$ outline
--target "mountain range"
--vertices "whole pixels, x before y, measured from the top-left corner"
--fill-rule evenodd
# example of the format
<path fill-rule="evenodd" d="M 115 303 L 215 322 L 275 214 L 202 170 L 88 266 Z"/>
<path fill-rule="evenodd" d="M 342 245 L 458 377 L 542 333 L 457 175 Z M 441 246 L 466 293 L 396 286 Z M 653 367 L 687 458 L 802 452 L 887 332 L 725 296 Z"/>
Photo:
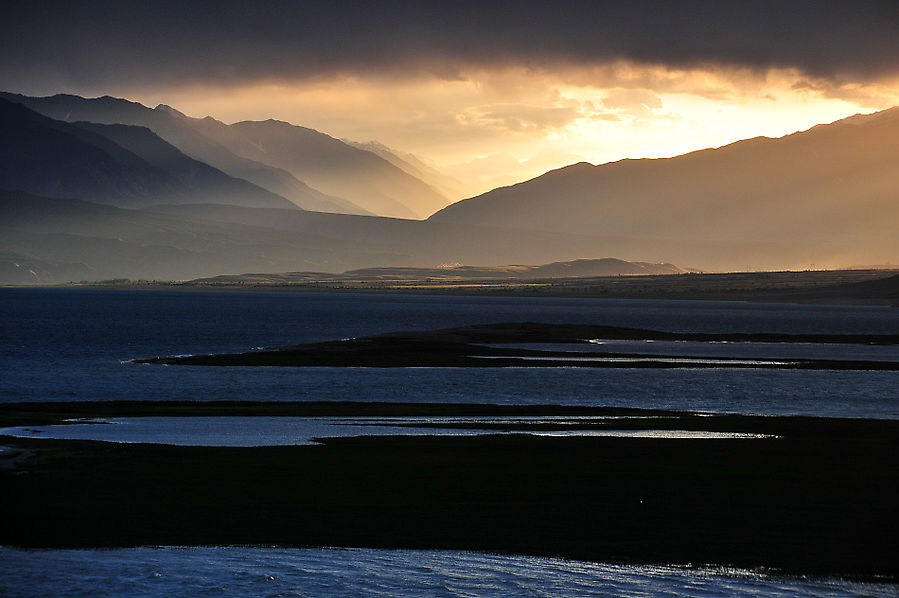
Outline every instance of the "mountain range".
<path fill-rule="evenodd" d="M 422 218 L 447 205 L 449 201 L 429 185 L 402 170 L 376 154 L 352 146 L 315 130 L 272 119 L 264 121 L 245 121 L 227 125 L 211 118 L 204 118 L 191 123 L 202 133 L 220 143 L 237 155 L 286 170 L 310 185 L 327 193 L 345 198 L 375 214 L 395 217 Z"/>
<path fill-rule="evenodd" d="M 64 94 L 49 97 L 37 98 L 7 93 L 0 93 L 0 98 L 23 105 L 47 117 L 67 122 L 80 121 L 102 124 L 122 124 L 146 127 L 164 140 L 193 158 L 204 162 L 232 176 L 243 179 L 284 197 L 299 206 L 308 209 L 326 209 L 356 213 L 364 212 L 361 208 L 339 199 L 329 197 L 309 187 L 285 171 L 236 156 L 226 148 L 202 135 L 177 116 L 177 112 L 162 106 L 152 109 L 137 103 L 117 98 L 105 97 L 90 99 Z"/>
<path fill-rule="evenodd" d="M 305 209 L 342 213 L 383 215 L 416 218 L 425 217 L 449 203 L 439 191 L 374 154 L 354 147 L 314 130 L 279 121 L 245 122 L 227 125 L 210 117 L 191 118 L 163 103 L 152 109 L 135 102 L 106 96 L 90 99 L 64 94 L 41 98 L 36 98 L 1 92 L 0 97 L 25 106 L 50 118 L 67 122 L 84 121 L 103 124 L 125 124 L 145 127 L 189 156 L 288 199 Z"/>
<path fill-rule="evenodd" d="M 430 165 L 414 154 L 402 152 L 388 147 L 378 141 L 358 142 L 342 138 L 343 142 L 356 148 L 370 152 L 386 160 L 398 168 L 424 182 L 452 201 L 456 201 L 474 195 L 467 193 L 468 186 L 462 181 Z"/>
<path fill-rule="evenodd" d="M 144 127 L 87 123 L 68 123 L 48 118 L 17 104 L 0 99 L 0 126 L 3 142 L 0 146 L 0 183 L 3 187 L 52 196 L 76 198 L 87 197 L 99 202 L 130 207 L 139 207 L 154 204 L 206 201 L 259 207 L 296 208 L 294 204 L 281 197 L 244 180 L 231 177 L 204 163 L 191 159 Z"/>
<path fill-rule="evenodd" d="M 153 109 L 123 99 L 64 96 L 36 98 L 0 93 L 0 282 L 19 284 L 119 278 L 188 279 L 226 274 L 312 271 L 335 273 L 364 268 L 434 268 L 457 263 L 458 272 L 477 264 L 544 264 L 615 255 L 634 263 L 675 263 L 684 268 L 707 270 L 796 269 L 894 262 L 899 249 L 899 109 L 845 119 L 778 139 L 756 138 L 668 159 L 623 161 L 602 165 L 576 164 L 451 205 L 424 220 L 377 216 L 359 204 L 382 210 L 397 198 L 418 197 L 417 209 L 438 209 L 447 201 L 434 188 L 451 189 L 452 180 L 417 159 L 377 143 L 351 144 L 278 120 L 227 125 L 211 118 L 193 119 L 163 104 Z M 298 177 L 320 170 L 318 184 L 343 170 L 356 188 L 353 201 L 314 189 Z"/>
<path fill-rule="evenodd" d="M 899 254 L 899 107 L 871 115 L 859 115 L 780 138 L 755 138 L 666 159 L 625 160 L 596 166 L 586 163 L 574 164 L 526 182 L 493 190 L 477 197 L 455 203 L 430 217 L 430 221 L 497 226 L 565 233 L 634 236 L 650 238 L 718 242 L 740 239 L 762 244 L 789 240 L 816 252 L 819 257 L 810 260 L 818 263 L 856 263 L 867 254 L 890 260 Z M 783 254 L 783 264 L 796 264 L 800 254 Z"/>

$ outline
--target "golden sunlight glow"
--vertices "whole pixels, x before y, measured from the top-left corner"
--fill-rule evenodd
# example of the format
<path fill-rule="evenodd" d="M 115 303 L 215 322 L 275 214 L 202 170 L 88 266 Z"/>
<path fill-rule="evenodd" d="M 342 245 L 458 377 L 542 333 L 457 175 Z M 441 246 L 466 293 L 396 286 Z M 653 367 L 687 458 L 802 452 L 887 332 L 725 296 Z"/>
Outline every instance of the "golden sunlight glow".
<path fill-rule="evenodd" d="M 790 69 L 763 73 L 740 70 L 670 70 L 663 67 L 620 63 L 603 66 L 547 72 L 518 68 L 472 71 L 453 78 L 352 77 L 260 84 L 226 88 L 190 87 L 131 94 L 149 106 L 164 101 L 193 116 L 212 116 L 226 122 L 275 118 L 356 141 L 376 140 L 401 151 L 414 153 L 467 183 L 466 192 L 473 195 L 496 186 L 534 177 L 550 169 L 581 161 L 600 163 L 626 158 L 666 157 L 758 136 L 781 136 L 822 123 L 899 104 L 899 81 L 841 87 L 808 80 Z"/>

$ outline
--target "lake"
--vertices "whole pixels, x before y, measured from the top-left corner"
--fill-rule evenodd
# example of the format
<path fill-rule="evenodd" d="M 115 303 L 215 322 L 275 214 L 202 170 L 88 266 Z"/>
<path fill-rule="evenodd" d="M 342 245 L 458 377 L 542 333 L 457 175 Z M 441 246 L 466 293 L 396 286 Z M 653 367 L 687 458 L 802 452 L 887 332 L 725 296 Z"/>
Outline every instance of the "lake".
<path fill-rule="evenodd" d="M 689 332 L 752 332 L 856 334 L 899 334 L 899 310 L 883 307 L 812 306 L 723 302 L 325 294 L 87 290 L 69 289 L 0 289 L 0 401 L 188 400 L 373 401 L 621 406 L 774 415 L 794 414 L 899 419 L 899 372 L 710 369 L 455 368 L 217 368 L 135 365 L 130 359 L 163 355 L 248 351 L 257 348 L 362 336 L 398 330 L 417 330 L 509 321 L 597 324 Z M 47 595 L 251 596 L 434 595 L 648 595 L 715 596 L 750 593 L 797 596 L 895 595 L 895 585 L 857 584 L 848 581 L 782 578 L 762 572 L 629 566 L 454 552 L 245 548 L 164 548 L 92 551 L 22 551 L 1 547 L 0 594 L 12 596 Z M 865 359 L 894 359 L 895 348 L 851 346 L 702 346 L 661 346 L 650 350 L 710 357 L 780 358 L 801 355 L 826 359 L 860 354 Z M 623 342 L 617 350 L 637 353 L 645 350 Z"/>
<path fill-rule="evenodd" d="M 889 307 L 843 307 L 727 302 L 606 300 L 558 298 L 507 298 L 387 295 L 77 290 L 73 289 L 0 289 L 0 401 L 158 400 L 391 401 L 410 402 L 601 405 L 780 415 L 787 414 L 888 418 L 899 418 L 899 386 L 896 372 L 709 369 L 596 369 L 486 368 L 480 369 L 248 368 L 162 367 L 127 363 L 130 359 L 163 355 L 249 351 L 258 348 L 354 337 L 398 330 L 422 330 L 482 323 L 525 321 L 598 324 L 691 332 L 739 332 L 899 334 L 899 312 Z M 720 356 L 724 346 L 742 356 L 761 358 L 800 354 L 825 359 L 839 357 L 834 346 L 744 347 L 706 345 L 705 350 L 691 349 L 698 355 Z M 852 347 L 851 355 L 866 359 L 893 358 L 896 347 Z"/>

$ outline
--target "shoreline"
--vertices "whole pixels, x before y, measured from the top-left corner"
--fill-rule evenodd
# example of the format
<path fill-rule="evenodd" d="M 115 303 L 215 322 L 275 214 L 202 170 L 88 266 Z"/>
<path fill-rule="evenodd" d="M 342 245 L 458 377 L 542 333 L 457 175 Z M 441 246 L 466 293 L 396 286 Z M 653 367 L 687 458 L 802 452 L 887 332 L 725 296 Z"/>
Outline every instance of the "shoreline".
<path fill-rule="evenodd" d="M 899 420 L 799 415 L 756 415 L 628 407 L 537 404 L 524 405 L 472 403 L 382 402 L 358 401 L 192 401 L 180 400 L 164 401 L 119 400 L 111 401 L 0 402 L 0 428 L 64 424 L 69 420 L 133 417 L 254 417 L 501 417 L 582 417 L 611 418 L 607 428 L 618 429 L 673 429 L 756 433 L 775 436 L 826 436 L 831 438 L 857 436 L 899 440 Z"/>
<path fill-rule="evenodd" d="M 0 529 L 0 544 L 24 547 L 116 547 L 150 545 L 251 545 L 458 549 L 628 563 L 710 564 L 773 568 L 789 573 L 897 581 L 899 554 L 895 540 L 899 499 L 899 421 L 721 415 L 629 409 L 468 405 L 326 403 L 128 403 L 0 404 L 0 425 L 29 421 L 35 426 L 73 416 L 144 415 L 350 414 L 495 413 L 606 414 L 624 417 L 626 425 L 689 427 L 777 434 L 777 439 L 679 439 L 508 435 L 332 438 L 313 446 L 237 448 L 195 447 L 2 437 L 2 444 L 34 453 L 10 470 L 0 470 L 4 487 L 0 507 L 11 516 Z"/>
<path fill-rule="evenodd" d="M 241 275 L 226 277 L 221 281 L 206 279 L 187 281 L 140 281 L 122 280 L 44 285 L 3 285 L 2 288 L 86 289 L 95 290 L 162 290 L 243 292 L 353 293 L 546 297 L 671 300 L 740 301 L 833 305 L 899 306 L 899 269 L 849 269 L 837 270 L 668 274 L 662 275 L 631 275 L 532 279 L 409 278 L 381 278 L 357 279 L 325 275 L 316 280 L 300 275 L 293 281 L 291 275 Z"/>
<path fill-rule="evenodd" d="M 646 353 L 586 352 L 524 348 L 501 345 L 590 344 L 590 339 L 656 341 L 800 343 L 891 345 L 899 345 L 899 335 L 776 334 L 772 333 L 683 333 L 596 325 L 550 324 L 531 322 L 513 322 L 477 325 L 428 331 L 391 332 L 374 336 L 272 348 L 241 353 L 151 357 L 132 360 L 137 364 L 185 365 L 222 367 L 245 366 L 314 367 L 521 367 L 666 368 L 741 368 L 835 370 L 899 370 L 899 362 L 797 358 L 771 359 L 760 357 L 743 358 L 731 357 L 710 358 L 687 355 L 655 355 Z"/>

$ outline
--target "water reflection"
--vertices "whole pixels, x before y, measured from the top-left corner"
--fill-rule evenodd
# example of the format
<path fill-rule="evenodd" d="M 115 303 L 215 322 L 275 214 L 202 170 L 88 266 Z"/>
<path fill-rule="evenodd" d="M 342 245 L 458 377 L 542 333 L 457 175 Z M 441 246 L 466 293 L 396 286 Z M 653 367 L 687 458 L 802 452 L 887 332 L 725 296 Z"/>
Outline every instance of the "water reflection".
<path fill-rule="evenodd" d="M 233 417 L 138 417 L 80 420 L 66 424 L 35 427 L 0 428 L 0 435 L 33 438 L 95 440 L 111 442 L 167 444 L 185 446 L 224 446 L 237 447 L 303 445 L 314 444 L 316 439 L 359 436 L 438 435 L 533 434 L 543 436 L 604 436 L 670 438 L 759 438 L 761 435 L 724 432 L 654 429 L 641 430 L 588 427 L 607 423 L 619 418 L 585 416 L 577 417 L 404 417 L 379 418 L 337 417 Z"/>
<path fill-rule="evenodd" d="M 253 596 L 449 596 L 660 596 L 699 597 L 746 595 L 836 598 L 856 596 L 895 596 L 895 584 L 865 583 L 833 579 L 794 578 L 739 569 L 707 567 L 692 568 L 657 565 L 624 565 L 582 562 L 559 559 L 444 551 L 353 549 L 294 549 L 231 547 L 171 548 L 167 547 L 108 550 L 48 550 L 26 551 L 0 547 L 4 569 L 0 579 L 0 595 L 12 597 L 37 596 L 90 596 L 100 598 L 134 595 L 171 598 L 202 595 Z"/>

